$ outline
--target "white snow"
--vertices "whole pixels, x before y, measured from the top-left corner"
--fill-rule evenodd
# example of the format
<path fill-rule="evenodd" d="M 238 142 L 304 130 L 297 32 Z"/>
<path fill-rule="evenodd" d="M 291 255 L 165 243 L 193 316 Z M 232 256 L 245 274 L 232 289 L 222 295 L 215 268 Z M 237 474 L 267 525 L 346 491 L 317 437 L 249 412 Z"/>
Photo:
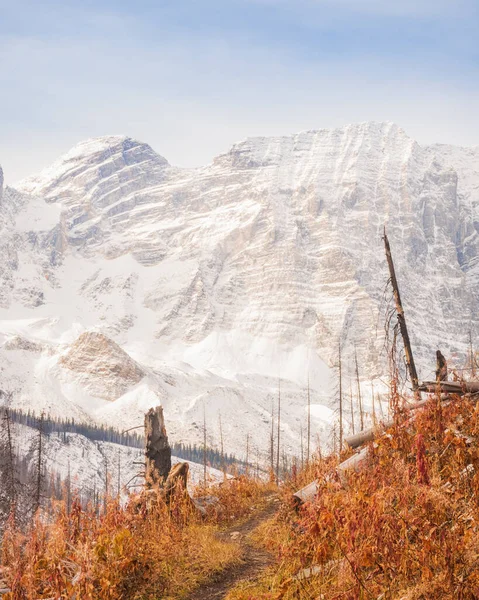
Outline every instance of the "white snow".
<path fill-rule="evenodd" d="M 305 428 L 308 376 L 310 381 L 314 436 L 326 441 L 337 418 L 334 400 L 339 342 L 343 350 L 344 387 L 354 378 L 354 354 L 357 350 L 363 382 L 373 380 L 376 392 L 387 373 L 383 334 L 385 304 L 383 295 L 387 274 L 381 238 L 385 224 L 390 238 L 418 365 L 424 377 L 434 368 L 434 353 L 438 347 L 453 360 L 461 361 L 467 350 L 469 331 L 477 336 L 479 291 L 478 235 L 479 187 L 478 150 L 442 146 L 422 147 L 392 123 L 367 123 L 330 130 L 309 131 L 286 137 L 247 139 L 206 167 L 192 170 L 177 170 L 148 146 L 124 136 L 110 136 L 81 143 L 39 175 L 3 192 L 0 213 L 0 278 L 0 387 L 12 392 L 15 405 L 114 424 L 122 428 L 142 422 L 142 413 L 157 402 L 163 404 L 171 439 L 200 442 L 205 412 L 210 445 L 218 445 L 220 414 L 229 450 L 243 455 L 248 432 L 255 452 L 267 457 L 272 406 L 276 401 L 281 380 L 283 442 L 288 452 L 297 453 L 300 427 Z M 113 339 L 146 373 L 143 379 L 109 401 L 98 395 L 98 381 L 62 367 L 58 361 L 84 331 L 97 331 Z M 368 383 L 364 392 L 365 406 L 372 409 Z M 114 387 L 107 376 L 102 385 Z"/>

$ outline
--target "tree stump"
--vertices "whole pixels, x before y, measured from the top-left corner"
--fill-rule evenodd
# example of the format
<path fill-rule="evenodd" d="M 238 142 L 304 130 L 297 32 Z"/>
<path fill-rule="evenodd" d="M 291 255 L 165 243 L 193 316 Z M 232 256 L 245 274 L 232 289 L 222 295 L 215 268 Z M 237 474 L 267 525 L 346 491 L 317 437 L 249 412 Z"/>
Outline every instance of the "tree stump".
<path fill-rule="evenodd" d="M 163 408 L 159 406 L 149 410 L 145 417 L 145 482 L 147 488 L 151 488 L 157 485 L 160 485 L 166 481 L 171 469 L 171 449 L 169 445 L 164 421 Z"/>

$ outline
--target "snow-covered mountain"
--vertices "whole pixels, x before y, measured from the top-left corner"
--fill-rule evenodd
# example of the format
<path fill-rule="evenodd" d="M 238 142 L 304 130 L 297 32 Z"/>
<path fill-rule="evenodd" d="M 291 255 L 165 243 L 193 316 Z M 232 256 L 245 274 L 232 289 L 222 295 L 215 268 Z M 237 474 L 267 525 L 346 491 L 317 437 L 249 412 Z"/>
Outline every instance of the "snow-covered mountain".
<path fill-rule="evenodd" d="M 341 341 L 346 382 L 351 371 L 356 347 L 364 379 L 380 381 L 386 371 L 383 354 L 384 292 L 387 276 L 381 234 L 387 226 L 421 375 L 430 376 L 437 346 L 452 358 L 464 355 L 470 331 L 477 332 L 479 287 L 479 147 L 421 146 L 392 123 L 366 123 L 333 130 L 311 131 L 285 137 L 247 139 L 202 169 L 176 169 L 144 143 L 120 135 L 83 142 L 38 175 L 2 191 L 0 217 L 0 370 L 1 388 L 13 392 L 14 405 L 123 425 L 139 425 L 144 410 L 160 401 L 164 406 L 170 438 L 199 441 L 205 411 L 211 444 L 218 441 L 220 413 L 228 449 L 243 454 L 247 432 L 256 452 L 267 453 L 273 401 L 281 378 L 283 438 L 286 450 L 298 450 L 299 430 L 306 417 L 306 381 L 310 376 L 314 433 L 327 437 L 332 419 L 331 391 L 335 380 L 334 366 Z"/>

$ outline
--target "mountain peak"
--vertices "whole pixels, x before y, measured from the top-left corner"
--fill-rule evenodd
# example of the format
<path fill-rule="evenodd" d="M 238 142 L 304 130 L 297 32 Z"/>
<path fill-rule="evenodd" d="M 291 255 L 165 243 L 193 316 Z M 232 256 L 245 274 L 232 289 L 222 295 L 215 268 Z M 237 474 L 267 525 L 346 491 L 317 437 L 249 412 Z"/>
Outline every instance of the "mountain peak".
<path fill-rule="evenodd" d="M 115 189 L 120 185 L 124 186 L 133 180 L 144 178 L 147 173 L 149 183 L 156 183 L 162 180 L 165 169 L 169 167 L 168 161 L 156 152 L 147 144 L 123 135 L 116 135 L 87 139 L 77 144 L 42 172 L 19 183 L 17 189 L 31 194 L 40 195 L 49 201 L 68 201 L 72 198 L 85 195 L 85 191 L 94 191 L 99 185 L 103 192 L 107 189 Z"/>
<path fill-rule="evenodd" d="M 82 158 L 86 158 L 107 152 L 114 152 L 118 150 L 127 151 L 137 148 L 142 148 L 147 149 L 154 154 L 156 154 L 149 145 L 140 141 L 125 135 L 107 135 L 93 138 L 88 138 L 79 142 L 74 146 L 65 154 L 59 159 L 64 161 Z"/>

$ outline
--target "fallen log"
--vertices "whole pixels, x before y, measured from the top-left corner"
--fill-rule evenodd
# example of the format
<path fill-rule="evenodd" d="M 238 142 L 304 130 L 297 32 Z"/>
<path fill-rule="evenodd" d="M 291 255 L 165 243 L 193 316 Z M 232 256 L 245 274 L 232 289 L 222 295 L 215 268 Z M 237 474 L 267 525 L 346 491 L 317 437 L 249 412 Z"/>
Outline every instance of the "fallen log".
<path fill-rule="evenodd" d="M 368 458 L 369 451 L 369 447 L 367 446 L 363 448 L 358 453 L 354 454 L 349 458 L 341 463 L 336 469 L 337 472 L 342 485 L 345 486 L 347 483 L 347 473 L 352 470 L 358 472 L 360 468 L 362 463 Z"/>
<path fill-rule="evenodd" d="M 346 563 L 345 558 L 341 559 L 335 559 L 331 560 L 325 564 L 321 565 L 317 564 L 311 566 L 303 569 L 296 574 L 292 579 L 298 581 L 303 581 L 320 574 L 322 575 L 329 574 L 334 568 L 338 568 Z"/>
<path fill-rule="evenodd" d="M 453 393 L 459 395 L 479 393 L 479 382 L 458 382 L 436 381 L 434 382 L 424 382 L 418 387 L 418 391 L 423 391 L 431 393 L 441 392 L 440 398 L 442 402 L 447 402 L 450 398 L 449 394 Z M 351 448 L 355 449 L 372 441 L 380 435 L 384 435 L 384 431 L 391 428 L 394 424 L 394 420 L 389 420 L 383 424 L 381 432 L 378 428 L 372 428 L 362 431 L 355 435 L 347 437 L 345 441 Z M 338 466 L 335 470 L 343 486 L 347 483 L 346 473 L 351 470 L 358 471 L 362 462 L 368 457 L 368 446 L 359 451 Z M 299 506 L 305 502 L 312 501 L 318 492 L 319 488 L 319 481 L 314 481 L 293 494 L 293 500 Z M 406 406 L 407 410 L 413 411 L 425 406 L 431 400 L 427 399 Z"/>
<path fill-rule="evenodd" d="M 293 500 L 296 505 L 300 505 L 306 502 L 311 501 L 314 499 L 319 489 L 319 485 L 317 479 L 306 486 L 299 490 L 293 494 Z"/>
<path fill-rule="evenodd" d="M 354 449 L 367 443 L 371 441 L 377 437 L 379 432 L 378 427 L 375 427 L 362 431 L 352 436 L 345 438 L 345 442 L 349 447 Z M 386 422 L 383 426 L 384 429 L 388 429 L 394 425 L 394 421 L 392 420 Z"/>
<path fill-rule="evenodd" d="M 361 451 L 354 454 L 346 460 L 341 463 L 336 467 L 335 472 L 343 486 L 347 484 L 347 472 L 353 470 L 357 472 L 359 470 L 361 463 L 367 460 L 369 448 L 365 447 Z M 315 480 L 293 494 L 293 500 L 296 506 L 299 506 L 304 503 L 313 501 L 319 490 L 319 482 Z M 334 476 L 330 478 L 334 479 Z"/>
<path fill-rule="evenodd" d="M 439 390 L 441 393 L 463 395 L 470 393 L 471 394 L 479 393 L 479 381 L 465 381 L 461 382 L 447 381 L 425 381 L 419 386 L 418 390 L 430 393 L 435 393 Z"/>
<path fill-rule="evenodd" d="M 381 434 L 381 430 L 383 431 L 391 428 L 394 424 L 394 420 L 388 420 L 380 427 L 375 427 L 362 431 L 357 434 L 345 438 L 345 443 L 351 448 L 355 449 L 373 440 Z M 415 403 L 406 405 L 407 410 L 413 411 L 423 407 L 429 402 L 429 398 Z M 441 401 L 444 402 L 450 399 L 447 393 L 445 394 L 441 394 Z M 417 388 L 421 391 L 429 391 L 426 389 L 420 389 L 426 384 L 423 384 Z M 436 386 L 434 390 L 436 394 L 438 385 L 435 381 L 432 385 Z M 456 391 L 451 393 L 457 393 Z"/>

